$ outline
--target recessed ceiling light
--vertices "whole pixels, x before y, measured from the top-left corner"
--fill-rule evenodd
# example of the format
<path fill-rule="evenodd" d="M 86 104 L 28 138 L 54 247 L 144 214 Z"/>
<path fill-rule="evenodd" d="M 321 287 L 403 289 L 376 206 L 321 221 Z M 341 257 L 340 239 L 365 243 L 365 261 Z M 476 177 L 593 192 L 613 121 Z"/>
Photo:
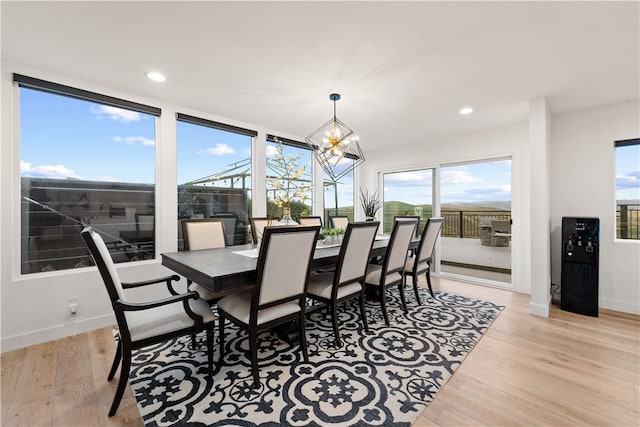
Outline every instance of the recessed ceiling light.
<path fill-rule="evenodd" d="M 459 114 L 463 115 L 467 115 L 472 113 L 473 112 L 473 108 L 470 106 L 465 106 L 459 110 Z"/>
<path fill-rule="evenodd" d="M 162 74 L 158 72 L 147 72 L 146 75 L 149 79 L 158 82 L 162 82 L 166 81 L 166 77 Z"/>

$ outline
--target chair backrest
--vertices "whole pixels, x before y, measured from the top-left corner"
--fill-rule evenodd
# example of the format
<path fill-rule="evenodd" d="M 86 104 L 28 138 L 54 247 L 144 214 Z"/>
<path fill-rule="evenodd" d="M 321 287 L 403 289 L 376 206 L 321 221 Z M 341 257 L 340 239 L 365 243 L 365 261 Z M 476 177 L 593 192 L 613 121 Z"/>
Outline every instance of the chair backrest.
<path fill-rule="evenodd" d="M 144 231 L 155 231 L 155 214 L 139 214 L 135 213 L 136 230 L 137 232 Z"/>
<path fill-rule="evenodd" d="M 510 234 L 511 232 L 511 221 L 509 220 L 492 220 L 491 223 L 491 228 L 493 233 L 497 232 Z"/>
<path fill-rule="evenodd" d="M 193 250 L 218 248 L 226 246 L 226 240 L 225 225 L 222 218 L 207 218 L 205 219 L 185 219 L 181 220 L 181 224 L 183 233 L 184 245 L 184 250 Z"/>
<path fill-rule="evenodd" d="M 329 216 L 329 220 L 330 222 L 331 228 L 336 229 L 346 229 L 349 222 L 349 217 L 347 216 Z"/>
<path fill-rule="evenodd" d="M 319 216 L 300 216 L 298 219 L 298 223 L 301 225 L 317 225 L 321 227 L 321 229 L 323 225 L 322 222 L 322 218 Z"/>
<path fill-rule="evenodd" d="M 252 312 L 255 313 L 266 306 L 274 305 L 300 298 L 306 294 L 306 287 L 320 226 L 294 226 L 292 227 L 269 227 L 265 228 L 262 242 L 257 262 L 257 277 L 252 304 Z"/>
<path fill-rule="evenodd" d="M 348 223 L 337 261 L 336 272 L 334 276 L 334 292 L 337 292 L 337 286 L 348 284 L 363 279 L 365 274 L 369 257 L 379 225 L 379 221 L 370 221 L 366 222 Z"/>
<path fill-rule="evenodd" d="M 276 219 L 265 217 L 253 217 L 250 219 L 251 227 L 251 231 L 253 243 L 257 243 L 260 238 L 261 240 L 264 232 L 264 228 L 271 225 L 277 221 Z"/>
<path fill-rule="evenodd" d="M 400 271 L 404 269 L 408 249 L 411 241 L 414 235 L 414 230 L 417 225 L 417 221 L 414 219 L 398 219 L 395 220 L 385 257 L 383 268 L 384 274 L 388 274 L 396 271 Z"/>
<path fill-rule="evenodd" d="M 444 219 L 440 217 L 434 217 L 428 219 L 427 223 L 423 231 L 416 256 L 416 262 L 422 262 L 431 260 L 435 246 L 436 241 L 441 229 Z"/>
<path fill-rule="evenodd" d="M 236 213 L 230 212 L 218 212 L 220 213 L 215 213 L 210 217 L 218 219 L 219 218 L 223 219 L 225 227 L 226 237 L 226 244 L 230 246 L 235 244 L 235 240 L 237 229 L 238 221 L 238 217 Z"/>
<path fill-rule="evenodd" d="M 415 237 L 418 238 L 419 236 L 419 228 L 420 222 L 421 217 L 417 215 L 410 215 L 412 216 L 406 215 L 408 216 L 394 216 L 393 219 L 394 223 L 396 219 L 414 219 L 419 222 L 418 223 L 415 229 Z"/>
<path fill-rule="evenodd" d="M 81 232 L 82 237 L 92 256 L 102 278 L 108 292 L 112 304 L 118 300 L 124 300 L 124 294 L 122 284 L 108 249 L 101 236 L 90 226 L 84 228 Z"/>

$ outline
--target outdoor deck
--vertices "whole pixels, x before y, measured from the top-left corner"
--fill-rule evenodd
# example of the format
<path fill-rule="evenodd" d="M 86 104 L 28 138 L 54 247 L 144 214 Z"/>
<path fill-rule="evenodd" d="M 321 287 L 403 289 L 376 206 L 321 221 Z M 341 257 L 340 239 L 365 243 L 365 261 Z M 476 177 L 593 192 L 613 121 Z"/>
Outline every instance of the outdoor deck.
<path fill-rule="evenodd" d="M 474 238 L 440 237 L 441 260 L 441 271 L 447 273 L 461 274 L 478 278 L 510 283 L 511 281 L 511 247 L 498 247 L 482 246 L 480 239 Z"/>

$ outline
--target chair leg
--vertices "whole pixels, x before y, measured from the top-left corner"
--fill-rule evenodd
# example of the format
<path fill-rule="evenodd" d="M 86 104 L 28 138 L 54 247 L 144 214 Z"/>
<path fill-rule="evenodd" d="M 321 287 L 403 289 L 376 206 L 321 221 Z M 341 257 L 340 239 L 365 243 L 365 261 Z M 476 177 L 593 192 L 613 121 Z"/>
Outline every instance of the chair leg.
<path fill-rule="evenodd" d="M 426 274 L 427 282 L 429 291 L 432 297 L 433 298 L 434 298 L 434 294 L 432 289 L 432 285 L 430 275 L 430 268 L 428 268 Z"/>
<path fill-rule="evenodd" d="M 218 315 L 219 329 L 219 344 L 220 342 L 219 351 L 219 358 L 218 363 L 216 369 L 216 374 L 224 364 L 224 355 L 225 337 L 224 328 L 225 320 L 223 315 L 222 315 L 220 310 L 218 310 L 219 316 Z"/>
<path fill-rule="evenodd" d="M 408 310 L 406 302 L 405 291 L 405 280 L 403 279 L 398 286 L 398 287 L 400 294 L 402 306 L 405 314 L 408 314 Z"/>
<path fill-rule="evenodd" d="M 120 363 L 120 362 L 122 355 L 122 341 L 123 340 L 119 339 L 111 369 L 108 375 L 107 380 L 110 381 L 114 378 L 115 374 Z"/>
<path fill-rule="evenodd" d="M 380 296 L 381 306 L 383 314 L 384 319 L 387 326 L 390 326 L 390 324 L 386 307 L 386 301 L 385 303 L 386 298 L 386 294 L 384 285 L 383 285 L 379 287 L 380 292 Z"/>
<path fill-rule="evenodd" d="M 418 275 L 416 274 L 412 274 L 413 287 L 415 296 L 417 301 L 418 306 L 419 305 L 423 305 L 422 304 L 419 294 L 418 283 Z"/>
<path fill-rule="evenodd" d="M 334 336 L 336 343 L 337 347 L 342 347 L 342 344 L 338 328 L 337 309 L 335 302 L 332 302 L 329 308 L 331 312 L 333 327 Z"/>
<path fill-rule="evenodd" d="M 131 348 L 123 348 L 122 360 L 122 364 L 120 373 L 119 380 L 112 404 L 108 414 L 109 417 L 113 416 L 116 413 L 124 393 L 126 385 L 127 385 L 131 362 Z"/>
<path fill-rule="evenodd" d="M 369 331 L 368 327 L 368 323 L 366 315 L 365 304 L 365 298 L 364 287 L 362 291 L 360 294 L 359 300 L 360 308 L 361 315 L 364 326 L 365 331 L 367 332 Z"/>
<path fill-rule="evenodd" d="M 211 324 L 206 327 L 206 345 L 207 349 L 208 369 L 208 373 L 212 376 L 214 372 L 213 367 L 213 342 L 214 326 L 215 325 Z"/>
<path fill-rule="evenodd" d="M 305 363 L 309 363 L 306 341 L 305 324 L 305 312 L 303 308 L 300 312 L 299 327 L 299 333 L 300 345 L 303 356 Z M 339 335 L 338 338 L 339 340 Z"/>
<path fill-rule="evenodd" d="M 252 368 L 252 372 L 254 381 L 254 388 L 259 388 L 260 386 L 259 373 L 257 355 L 257 326 L 249 326 L 249 332 L 250 354 Z"/>

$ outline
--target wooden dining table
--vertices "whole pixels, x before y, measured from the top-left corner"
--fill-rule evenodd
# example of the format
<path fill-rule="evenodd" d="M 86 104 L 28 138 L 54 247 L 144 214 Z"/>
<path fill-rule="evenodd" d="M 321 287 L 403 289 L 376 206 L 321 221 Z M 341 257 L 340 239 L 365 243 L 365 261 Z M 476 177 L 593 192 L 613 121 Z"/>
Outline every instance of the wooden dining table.
<path fill-rule="evenodd" d="M 223 296 L 231 292 L 254 285 L 256 279 L 257 257 L 245 256 L 248 254 L 257 255 L 258 247 L 253 244 L 246 244 L 213 249 L 194 250 L 165 253 L 161 254 L 162 264 L 173 271 L 197 284 L 206 288 L 217 296 Z M 316 247 L 311 265 L 312 269 L 335 266 L 340 249 L 340 245 L 326 245 L 319 243 Z M 379 236 L 373 244 L 370 257 L 384 256 L 389 242 L 388 236 Z M 416 248 L 420 240 L 415 240 L 411 242 L 410 248 Z"/>

